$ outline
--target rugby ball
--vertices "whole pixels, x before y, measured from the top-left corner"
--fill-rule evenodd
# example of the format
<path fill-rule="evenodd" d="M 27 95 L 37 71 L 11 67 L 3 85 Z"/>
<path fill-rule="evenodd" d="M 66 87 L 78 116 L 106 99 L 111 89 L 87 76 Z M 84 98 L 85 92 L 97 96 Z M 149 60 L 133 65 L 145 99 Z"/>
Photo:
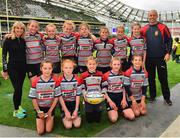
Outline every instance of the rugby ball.
<path fill-rule="evenodd" d="M 85 95 L 85 101 L 91 104 L 98 104 L 105 100 L 104 97 L 104 95 L 99 92 L 87 92 Z"/>

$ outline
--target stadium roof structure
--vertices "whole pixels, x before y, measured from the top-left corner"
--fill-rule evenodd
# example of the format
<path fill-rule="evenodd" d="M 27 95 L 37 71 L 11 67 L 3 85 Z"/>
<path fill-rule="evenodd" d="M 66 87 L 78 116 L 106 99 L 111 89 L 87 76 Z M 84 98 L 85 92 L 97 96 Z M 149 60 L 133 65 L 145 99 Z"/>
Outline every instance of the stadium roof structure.
<path fill-rule="evenodd" d="M 147 20 L 148 12 L 147 10 L 133 7 L 126 4 L 125 0 L 35 0 L 38 1 L 54 4 L 63 7 L 68 8 L 72 10 L 84 12 L 84 13 L 89 15 L 94 16 L 100 15 L 115 19 L 123 21 L 135 21 L 146 22 Z M 179 20 L 180 18 L 180 11 L 178 8 L 177 10 L 169 11 L 158 11 L 159 17 L 159 21 L 163 21 L 167 22 L 167 21 L 171 22 L 172 21 Z M 172 2 L 176 1 L 178 0 L 174 0 Z M 155 2 L 159 1 L 157 0 L 158 1 L 153 1 Z"/>

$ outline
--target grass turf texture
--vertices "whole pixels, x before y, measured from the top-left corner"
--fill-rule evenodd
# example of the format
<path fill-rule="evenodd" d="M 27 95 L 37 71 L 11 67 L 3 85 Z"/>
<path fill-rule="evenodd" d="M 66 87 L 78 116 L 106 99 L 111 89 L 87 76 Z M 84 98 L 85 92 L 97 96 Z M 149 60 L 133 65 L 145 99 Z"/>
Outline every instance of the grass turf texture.
<path fill-rule="evenodd" d="M 27 77 L 24 83 L 23 92 L 22 105 L 27 111 L 27 117 L 24 119 L 19 119 L 15 118 L 12 116 L 13 108 L 13 99 L 12 101 L 13 89 L 10 80 L 5 81 L 1 76 L 0 78 L 0 83 L 1 81 L 0 90 L 0 106 L 1 104 L 0 111 L 1 109 L 0 118 L 0 124 L 25 128 L 36 130 L 35 117 L 35 113 L 33 110 L 31 99 L 28 98 L 28 94 L 29 92 L 30 86 L 28 78 Z M 102 130 L 111 125 L 111 124 L 108 120 L 107 115 L 105 110 L 104 110 L 101 123 L 98 123 L 90 124 L 86 122 L 85 121 L 84 113 L 82 109 L 84 108 L 81 108 L 82 114 L 82 124 L 81 128 L 77 129 L 66 130 L 63 126 L 60 117 L 60 112 L 58 108 L 57 108 L 55 116 L 55 124 L 54 129 L 52 133 L 56 135 L 57 134 L 63 136 L 71 136 L 75 137 L 86 136 L 93 136 Z M 168 65 L 169 85 L 171 89 L 175 84 L 176 84 L 180 82 L 180 73 L 177 73 L 180 68 L 180 64 L 177 64 L 171 61 L 167 63 L 169 64 Z M 161 90 L 158 80 L 157 82 L 157 88 L 158 96 L 161 95 Z M 1 48 L 0 51 L 0 70 L 2 70 L 1 55 Z"/>

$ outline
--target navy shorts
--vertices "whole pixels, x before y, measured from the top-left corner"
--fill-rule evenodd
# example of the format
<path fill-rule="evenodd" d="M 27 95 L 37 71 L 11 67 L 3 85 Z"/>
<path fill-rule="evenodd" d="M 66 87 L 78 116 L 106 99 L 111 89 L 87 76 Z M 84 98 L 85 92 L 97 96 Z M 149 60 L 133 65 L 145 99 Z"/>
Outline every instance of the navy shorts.
<path fill-rule="evenodd" d="M 71 101 L 73 102 L 65 102 L 65 104 L 67 108 L 71 115 L 72 115 L 75 109 L 75 103 L 76 105 L 75 101 Z M 60 105 L 61 116 L 62 120 L 65 116 L 65 112 L 63 111 L 61 106 Z M 79 106 L 78 112 L 78 116 L 82 115 L 80 113 L 80 108 Z"/>
<path fill-rule="evenodd" d="M 127 59 L 125 58 L 123 59 L 121 59 L 122 71 L 124 72 L 129 68 Z"/>
<path fill-rule="evenodd" d="M 131 107 L 129 106 L 128 101 L 127 104 L 128 104 L 127 107 L 123 108 L 122 109 L 121 102 L 123 98 L 123 93 L 107 93 L 109 97 L 116 105 L 118 107 L 118 111 L 122 112 L 122 111 Z M 108 102 L 107 101 L 106 99 L 106 110 L 108 111 L 113 110 L 110 106 Z"/>
<path fill-rule="evenodd" d="M 40 63 L 36 64 L 27 64 L 27 69 L 28 77 L 31 78 L 35 76 L 40 76 L 41 74 L 40 67 Z"/>
<path fill-rule="evenodd" d="M 87 67 L 85 66 L 78 66 L 78 69 L 79 73 L 82 73 L 87 71 Z"/>
<path fill-rule="evenodd" d="M 50 107 L 39 107 L 39 109 L 45 113 L 47 113 L 49 111 Z M 55 114 L 55 107 L 52 112 L 51 116 L 54 116 Z M 35 109 L 36 114 L 36 118 L 39 118 L 37 111 Z"/>
<path fill-rule="evenodd" d="M 128 101 L 129 105 L 131 106 L 132 105 L 132 101 Z M 137 103 L 141 103 L 141 100 L 136 100 Z"/>
<path fill-rule="evenodd" d="M 103 74 L 111 70 L 111 68 L 109 67 L 97 67 L 97 70 L 102 72 Z"/>
<path fill-rule="evenodd" d="M 58 74 L 61 73 L 61 69 L 60 62 L 57 62 L 53 63 L 53 69 L 52 73 Z"/>
<path fill-rule="evenodd" d="M 103 109 L 103 102 L 99 104 L 91 104 L 85 101 L 85 112 L 101 112 Z"/>

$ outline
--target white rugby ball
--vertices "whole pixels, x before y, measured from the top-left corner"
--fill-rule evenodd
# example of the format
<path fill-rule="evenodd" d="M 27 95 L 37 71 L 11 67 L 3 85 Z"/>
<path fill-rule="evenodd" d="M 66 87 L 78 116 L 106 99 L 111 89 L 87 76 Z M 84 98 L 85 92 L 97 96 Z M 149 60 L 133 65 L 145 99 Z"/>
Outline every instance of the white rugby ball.
<path fill-rule="evenodd" d="M 90 103 L 91 104 L 98 104 L 105 100 L 103 94 L 102 94 L 99 92 L 89 92 L 85 94 L 85 98 L 86 102 Z"/>

